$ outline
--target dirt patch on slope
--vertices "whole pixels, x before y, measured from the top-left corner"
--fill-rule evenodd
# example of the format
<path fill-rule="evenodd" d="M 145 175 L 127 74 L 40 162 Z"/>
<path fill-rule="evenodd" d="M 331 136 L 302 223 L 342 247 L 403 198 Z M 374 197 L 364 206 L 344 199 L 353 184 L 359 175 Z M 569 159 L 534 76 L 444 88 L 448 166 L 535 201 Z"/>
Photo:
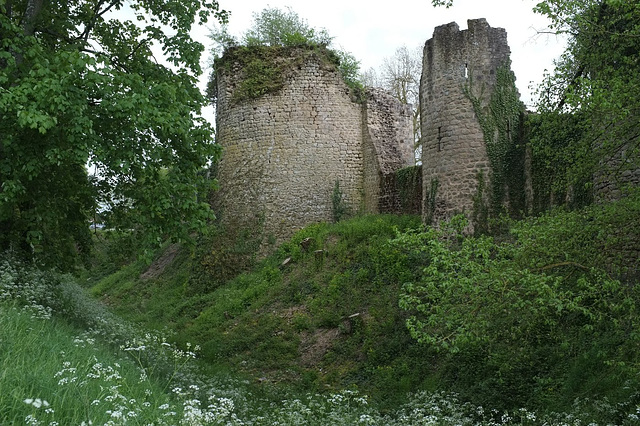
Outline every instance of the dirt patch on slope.
<path fill-rule="evenodd" d="M 320 363 L 325 355 L 332 346 L 334 341 L 339 337 L 341 331 L 337 328 L 333 328 L 331 329 L 318 329 L 311 333 L 304 333 L 301 335 L 300 352 L 300 360 L 302 365 L 306 367 L 311 367 Z"/>
<path fill-rule="evenodd" d="M 164 271 L 169 264 L 173 261 L 177 254 L 179 250 L 179 244 L 170 244 L 161 256 L 153 262 L 145 272 L 141 274 L 140 279 L 145 280 L 154 279 L 159 277 Z"/>

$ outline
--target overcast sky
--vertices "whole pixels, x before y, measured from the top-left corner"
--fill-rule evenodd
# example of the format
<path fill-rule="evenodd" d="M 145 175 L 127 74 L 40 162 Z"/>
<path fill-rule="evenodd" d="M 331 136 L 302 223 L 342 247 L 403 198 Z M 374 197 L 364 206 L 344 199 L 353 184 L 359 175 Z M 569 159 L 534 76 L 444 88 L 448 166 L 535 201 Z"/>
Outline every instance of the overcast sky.
<path fill-rule="evenodd" d="M 334 45 L 352 53 L 361 63 L 361 69 L 378 68 L 385 57 L 392 56 L 397 48 L 405 44 L 408 48 L 422 47 L 432 35 L 434 27 L 454 21 L 464 30 L 467 26 L 467 19 L 486 18 L 491 27 L 501 27 L 506 29 L 511 50 L 512 67 L 515 73 L 519 90 L 526 104 L 531 104 L 530 83 L 540 83 L 545 69 L 553 69 L 553 60 L 563 52 L 564 43 L 554 36 L 540 35 L 535 32 L 547 28 L 547 20 L 531 11 L 536 0 L 454 0 L 454 6 L 448 9 L 442 7 L 434 8 L 429 0 L 402 0 L 380 1 L 323 0 L 319 1 L 301 0 L 219 0 L 221 8 L 230 11 L 229 29 L 231 34 L 238 36 L 252 24 L 252 13 L 259 12 L 268 6 L 282 8 L 289 6 L 313 27 L 327 29 L 330 35 L 334 37 Z M 210 46 L 210 41 L 206 40 L 205 45 Z M 208 33 L 205 28 L 200 33 Z"/>
<path fill-rule="evenodd" d="M 553 69 L 553 62 L 564 50 L 564 42 L 554 36 L 536 33 L 547 28 L 547 20 L 531 11 L 538 0 L 454 0 L 454 6 L 448 9 L 442 7 L 434 8 L 429 0 L 403 0 L 373 1 L 323 0 L 219 0 L 220 7 L 230 12 L 229 33 L 239 37 L 253 22 L 253 13 L 262 11 L 265 7 L 291 8 L 312 27 L 325 28 L 334 39 L 333 45 L 352 53 L 360 62 L 363 71 L 372 67 L 378 69 L 384 58 L 392 56 L 397 48 L 405 45 L 410 48 L 422 48 L 427 40 L 431 38 L 435 27 L 454 21 L 463 29 L 467 29 L 467 19 L 486 18 L 490 26 L 506 28 L 511 52 L 512 68 L 516 76 L 516 83 L 525 103 L 531 108 L 533 99 L 531 86 L 541 82 L 544 71 Z M 192 34 L 209 49 L 211 42 L 206 36 L 209 32 L 208 28 L 196 28 Z M 209 107 L 204 115 L 213 121 L 213 112 Z M 202 88 L 207 78 L 203 77 Z"/>

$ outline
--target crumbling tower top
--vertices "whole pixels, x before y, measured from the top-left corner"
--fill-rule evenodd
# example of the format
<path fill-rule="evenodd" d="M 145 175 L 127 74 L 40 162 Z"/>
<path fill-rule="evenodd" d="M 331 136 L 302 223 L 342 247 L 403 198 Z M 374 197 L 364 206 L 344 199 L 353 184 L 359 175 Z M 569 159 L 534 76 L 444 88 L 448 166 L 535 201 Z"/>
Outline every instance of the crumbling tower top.
<path fill-rule="evenodd" d="M 461 30 L 455 22 L 436 27 L 432 38 L 425 43 L 420 91 L 421 126 L 423 151 L 423 188 L 424 204 L 423 213 L 426 220 L 441 220 L 463 211 L 470 212 L 473 208 L 473 200 L 478 191 L 478 177 L 481 172 L 488 179 L 489 165 L 483 132 L 470 97 L 477 99 L 483 108 L 488 104 L 496 84 L 497 72 L 500 67 L 509 66 L 510 49 L 507 43 L 507 34 L 503 28 L 491 28 L 485 19 L 468 20 L 468 30 Z"/>

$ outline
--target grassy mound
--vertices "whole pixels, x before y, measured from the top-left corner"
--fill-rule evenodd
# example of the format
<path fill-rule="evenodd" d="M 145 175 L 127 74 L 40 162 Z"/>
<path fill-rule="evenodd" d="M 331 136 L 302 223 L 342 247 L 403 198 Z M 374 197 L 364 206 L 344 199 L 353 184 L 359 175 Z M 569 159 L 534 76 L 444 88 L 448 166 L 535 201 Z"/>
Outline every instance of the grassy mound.
<path fill-rule="evenodd" d="M 446 425 L 635 424 L 640 416 L 638 256 L 633 255 L 640 245 L 640 201 L 632 197 L 620 202 L 572 212 L 558 211 L 510 225 L 510 235 L 466 237 L 457 232 L 464 226 L 455 221 L 437 230 L 421 228 L 416 217 L 368 216 L 334 224 L 318 224 L 301 231 L 272 256 L 259 262 L 255 260 L 256 245 L 247 235 L 212 234 L 194 250 L 168 245 L 151 266 L 136 262 L 114 269 L 110 259 L 124 265 L 127 237 L 107 240 L 101 264 L 94 271 L 107 277 L 83 281 L 113 309 L 136 323 L 135 327 L 88 297 L 74 278 L 19 264 L 4 254 L 0 260 L 0 424 L 42 424 L 200 424 L 383 425 L 436 424 Z M 188 341 L 201 346 L 202 364 L 195 364 Z"/>
<path fill-rule="evenodd" d="M 637 345 L 638 305 L 638 256 L 630 256 L 640 245 L 640 203 L 637 196 L 620 202 L 569 212 L 560 210 L 510 225 L 511 233 L 497 238 L 465 237 L 446 227 L 439 231 L 421 229 L 417 217 L 365 216 L 334 224 L 316 224 L 301 231 L 273 255 L 257 263 L 251 254 L 256 248 L 248 235 L 214 235 L 193 251 L 168 249 L 173 260 L 166 263 L 166 251 L 150 269 L 136 263 L 98 282 L 91 290 L 123 316 L 149 327 L 175 329 L 178 346 L 189 340 L 202 346 L 202 355 L 210 364 L 249 375 L 255 382 L 281 385 L 301 391 L 319 391 L 352 388 L 368 395 L 384 410 L 395 410 L 411 392 L 444 390 L 457 393 L 464 401 L 508 411 L 524 406 L 545 410 L 571 410 L 575 399 L 610 397 L 622 417 L 635 409 L 640 381 Z M 422 335 L 408 332 L 407 322 L 422 327 Z M 162 265 L 162 273 L 149 272 Z M 447 347 L 446 339 L 458 339 Z M 413 303 L 398 304 L 402 298 Z"/>
<path fill-rule="evenodd" d="M 398 307 L 398 294 L 404 280 L 419 270 L 419 263 L 404 254 L 389 251 L 388 242 L 400 231 L 421 226 L 417 217 L 367 216 L 336 224 L 317 224 L 300 231 L 274 255 L 263 261 L 256 267 L 222 283 L 218 277 L 226 271 L 247 269 L 240 265 L 219 266 L 221 257 L 237 263 L 239 259 L 222 252 L 241 252 L 236 243 L 209 241 L 210 246 L 196 254 L 181 250 L 160 275 L 153 279 L 145 279 L 144 267 L 133 265 L 98 282 L 91 290 L 119 313 L 134 321 L 156 328 L 167 326 L 177 331 L 178 342 L 191 341 L 201 345 L 203 357 L 208 361 L 250 373 L 257 379 L 292 384 L 311 390 L 357 385 L 360 389 L 379 390 L 378 396 L 397 398 L 414 389 L 423 388 L 432 366 L 422 350 L 410 337 L 404 323 L 406 316 Z M 397 371 L 404 371 L 399 381 Z"/>

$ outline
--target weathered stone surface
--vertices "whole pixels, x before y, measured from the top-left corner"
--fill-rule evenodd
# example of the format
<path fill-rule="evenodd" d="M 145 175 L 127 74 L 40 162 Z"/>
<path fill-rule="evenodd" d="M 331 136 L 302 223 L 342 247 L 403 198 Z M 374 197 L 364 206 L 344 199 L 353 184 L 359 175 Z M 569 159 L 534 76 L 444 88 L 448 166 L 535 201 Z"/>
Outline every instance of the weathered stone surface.
<path fill-rule="evenodd" d="M 335 66 L 312 50 L 288 51 L 291 56 L 282 60 L 295 65 L 288 73 L 283 87 L 279 91 L 251 100 L 230 102 L 244 72 L 239 65 L 231 65 L 217 75 L 217 141 L 224 149 L 218 173 L 221 188 L 214 205 L 224 224 L 252 229 L 263 236 L 263 241 L 281 242 L 303 226 L 332 219 L 332 194 L 335 182 L 339 180 L 344 202 L 353 210 L 373 213 L 401 211 L 395 171 L 413 164 L 413 138 L 410 109 L 380 89 L 366 89 L 364 104 L 355 102 Z M 422 182 L 423 205 L 435 206 L 434 219 L 441 220 L 461 211 L 471 212 L 479 171 L 489 178 L 489 164 L 483 135 L 471 102 L 464 90 L 468 90 L 486 106 L 495 87 L 498 68 L 508 64 L 510 52 L 504 29 L 490 27 L 484 19 L 468 20 L 468 30 L 460 31 L 456 23 L 436 27 L 433 38 L 425 44 L 420 94 L 423 151 Z M 437 199 L 429 201 L 429 190 L 436 179 L 438 183 Z M 422 210 L 425 218 L 431 213 Z"/>
<path fill-rule="evenodd" d="M 632 144 L 627 144 L 612 157 L 607 159 L 605 164 L 602 164 L 600 168 L 601 172 L 595 174 L 594 179 L 595 198 L 598 202 L 613 201 L 621 199 L 626 189 L 640 187 L 640 168 L 632 164 L 627 155 L 627 150 L 633 150 Z"/>
<path fill-rule="evenodd" d="M 435 201 L 430 204 L 435 207 L 432 218 L 436 221 L 448 218 L 458 212 L 470 212 L 473 207 L 473 198 L 477 191 L 477 174 L 482 171 L 487 180 L 489 175 L 489 165 L 482 131 L 470 100 L 465 91 L 467 87 L 486 107 L 496 83 L 496 73 L 499 68 L 508 64 L 510 53 L 505 29 L 490 27 L 485 19 L 468 20 L 468 29 L 461 31 L 455 22 L 435 28 L 433 38 L 425 43 L 420 91 L 421 125 L 423 151 L 422 155 L 423 171 L 423 195 L 426 208 L 432 181 L 438 180 L 438 188 Z M 425 218 L 430 214 L 425 207 L 422 214 Z"/>
<path fill-rule="evenodd" d="M 401 104 L 389 94 L 381 89 L 368 88 L 366 95 L 366 107 L 364 111 L 364 170 L 365 204 L 367 212 L 376 213 L 391 213 L 400 211 L 400 203 L 395 178 L 395 172 L 399 169 L 414 163 L 412 120 L 412 114 L 410 106 Z"/>
<path fill-rule="evenodd" d="M 213 206 L 224 224 L 231 226 L 248 227 L 268 240 L 278 243 L 289 237 L 298 229 L 315 222 L 332 220 L 332 194 L 335 182 L 339 180 L 344 202 L 354 211 L 379 212 L 379 197 L 392 197 L 387 188 L 380 188 L 380 177 L 413 162 L 408 149 L 412 149 L 412 131 L 407 108 L 379 90 L 368 90 L 366 104 L 355 103 L 337 68 L 308 49 L 289 52 L 300 57 L 288 74 L 283 88 L 276 93 L 267 94 L 257 99 L 235 102 L 230 101 L 243 72 L 232 65 L 217 75 L 217 141 L 224 149 L 218 169 L 220 188 Z"/>

